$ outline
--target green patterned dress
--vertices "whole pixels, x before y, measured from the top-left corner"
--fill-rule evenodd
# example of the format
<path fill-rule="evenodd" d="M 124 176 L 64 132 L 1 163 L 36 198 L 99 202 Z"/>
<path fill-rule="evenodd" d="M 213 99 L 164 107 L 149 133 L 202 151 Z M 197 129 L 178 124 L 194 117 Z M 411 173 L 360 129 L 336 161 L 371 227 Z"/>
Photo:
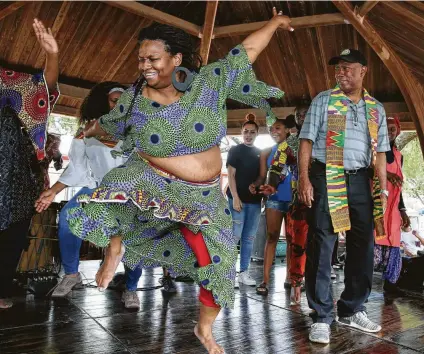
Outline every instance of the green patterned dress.
<path fill-rule="evenodd" d="M 225 58 L 202 68 L 182 97 L 176 102 L 169 105 L 162 105 L 138 94 L 134 99 L 134 86 L 123 93 L 114 110 L 100 119 L 100 125 L 109 134 L 124 141 L 123 150 L 131 155 L 126 163 L 108 173 L 97 190 L 91 195 L 80 196 L 81 206 L 69 211 L 68 220 L 74 234 L 99 246 L 107 246 L 111 236 L 121 235 L 126 248 L 124 261 L 130 268 L 165 266 L 173 275 L 188 275 L 206 289 L 212 292 L 215 302 L 222 307 L 233 307 L 235 266 L 237 256 L 236 241 L 232 232 L 232 222 L 227 202 L 221 191 L 219 178 L 201 183 L 195 183 L 182 180 L 144 160 L 134 150 L 156 157 L 182 156 L 202 152 L 220 144 L 221 139 L 226 135 L 226 99 L 230 98 L 266 110 L 268 115 L 273 116 L 266 99 L 272 97 L 282 97 L 284 92 L 257 81 L 244 47 L 239 44 Z M 195 257 L 180 231 L 181 224 L 195 233 L 201 231 L 212 261 L 209 266 L 199 267 Z M 132 99 L 136 100 L 132 110 L 128 112 Z"/>

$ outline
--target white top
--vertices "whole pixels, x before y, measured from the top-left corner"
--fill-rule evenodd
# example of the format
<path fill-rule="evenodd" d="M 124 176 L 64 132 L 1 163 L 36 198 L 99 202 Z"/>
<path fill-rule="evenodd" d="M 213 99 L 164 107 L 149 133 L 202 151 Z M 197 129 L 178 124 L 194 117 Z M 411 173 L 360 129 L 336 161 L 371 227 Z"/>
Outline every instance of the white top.
<path fill-rule="evenodd" d="M 119 141 L 115 147 L 111 148 L 105 145 L 95 138 L 86 138 L 82 139 L 73 139 L 69 153 L 69 164 L 59 179 L 59 182 L 72 187 L 81 187 L 96 188 L 100 183 L 106 173 L 124 163 L 127 159 L 125 156 L 119 156 L 115 158 L 111 155 L 111 151 L 115 150 L 120 152 L 123 141 Z"/>
<path fill-rule="evenodd" d="M 408 252 L 412 254 L 413 256 L 417 256 L 417 251 L 422 250 L 424 247 L 420 243 L 419 239 L 415 236 L 412 233 L 412 231 L 408 232 L 403 232 L 402 230 L 401 235 L 401 240 L 404 244 L 404 249 Z M 420 246 L 418 248 L 417 245 L 419 242 Z"/>

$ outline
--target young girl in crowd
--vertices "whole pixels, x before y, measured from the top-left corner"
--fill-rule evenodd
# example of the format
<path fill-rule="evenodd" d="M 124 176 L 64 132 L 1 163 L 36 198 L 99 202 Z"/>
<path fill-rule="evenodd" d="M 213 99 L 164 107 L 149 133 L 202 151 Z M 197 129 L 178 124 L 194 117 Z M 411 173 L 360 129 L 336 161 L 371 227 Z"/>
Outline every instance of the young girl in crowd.
<path fill-rule="evenodd" d="M 256 289 L 258 294 L 263 295 L 267 295 L 271 268 L 275 255 L 277 243 L 280 236 L 283 219 L 287 215 L 292 198 L 291 176 L 290 167 L 296 163 L 296 158 L 292 149 L 287 142 L 291 126 L 282 119 L 277 119 L 271 128 L 271 135 L 277 144 L 272 147 L 262 151 L 260 158 L 260 175 L 256 181 L 249 187 L 252 194 L 259 192 L 263 193 L 265 196 L 269 196 L 265 204 L 266 208 L 267 238 L 264 256 L 264 272 L 263 281 Z"/>

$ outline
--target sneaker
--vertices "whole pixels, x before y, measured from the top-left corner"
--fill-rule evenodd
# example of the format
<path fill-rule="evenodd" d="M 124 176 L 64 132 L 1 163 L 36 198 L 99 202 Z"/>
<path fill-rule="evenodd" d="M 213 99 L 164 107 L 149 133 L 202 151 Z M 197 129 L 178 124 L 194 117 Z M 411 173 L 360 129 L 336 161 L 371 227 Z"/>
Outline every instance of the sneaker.
<path fill-rule="evenodd" d="M 173 293 L 177 292 L 176 286 L 175 285 L 171 277 L 169 275 L 167 276 L 163 276 L 163 277 L 159 279 L 159 283 L 163 286 L 163 291 L 167 292 L 168 293 Z"/>
<path fill-rule="evenodd" d="M 54 297 L 63 297 L 67 295 L 74 287 L 81 286 L 82 284 L 82 278 L 80 273 L 79 273 L 75 276 L 65 275 L 60 282 L 56 287 L 51 296 Z"/>
<path fill-rule="evenodd" d="M 234 288 L 237 289 L 239 289 L 240 276 L 238 273 L 235 278 Z"/>
<path fill-rule="evenodd" d="M 333 268 L 331 268 L 331 279 L 336 279 L 337 277 L 337 276 Z"/>
<path fill-rule="evenodd" d="M 381 330 L 381 326 L 375 323 L 368 319 L 366 312 L 363 311 L 355 313 L 353 316 L 347 317 L 339 317 L 336 319 L 338 323 L 355 328 L 359 329 L 366 332 L 373 333 L 379 332 Z"/>
<path fill-rule="evenodd" d="M 139 309 L 140 307 L 140 301 L 139 299 L 136 291 L 133 291 L 125 290 L 122 295 L 121 300 L 124 304 L 125 308 L 130 309 Z"/>
<path fill-rule="evenodd" d="M 238 281 L 239 283 L 244 284 L 250 286 L 256 286 L 256 282 L 250 275 L 248 271 L 243 271 L 245 272 L 241 272 L 238 277 Z"/>
<path fill-rule="evenodd" d="M 328 344 L 330 341 L 330 326 L 326 323 L 313 323 L 311 327 L 309 334 L 309 339 L 311 342 L 324 344 Z"/>

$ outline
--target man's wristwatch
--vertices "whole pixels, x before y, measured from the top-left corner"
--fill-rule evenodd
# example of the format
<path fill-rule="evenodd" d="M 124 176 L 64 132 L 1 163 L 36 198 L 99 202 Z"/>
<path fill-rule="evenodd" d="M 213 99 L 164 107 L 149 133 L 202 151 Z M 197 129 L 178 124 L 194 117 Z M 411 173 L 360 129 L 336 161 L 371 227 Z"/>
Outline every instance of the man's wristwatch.
<path fill-rule="evenodd" d="M 388 199 L 389 195 L 389 191 L 387 190 L 381 190 L 381 194 L 384 194 Z"/>

